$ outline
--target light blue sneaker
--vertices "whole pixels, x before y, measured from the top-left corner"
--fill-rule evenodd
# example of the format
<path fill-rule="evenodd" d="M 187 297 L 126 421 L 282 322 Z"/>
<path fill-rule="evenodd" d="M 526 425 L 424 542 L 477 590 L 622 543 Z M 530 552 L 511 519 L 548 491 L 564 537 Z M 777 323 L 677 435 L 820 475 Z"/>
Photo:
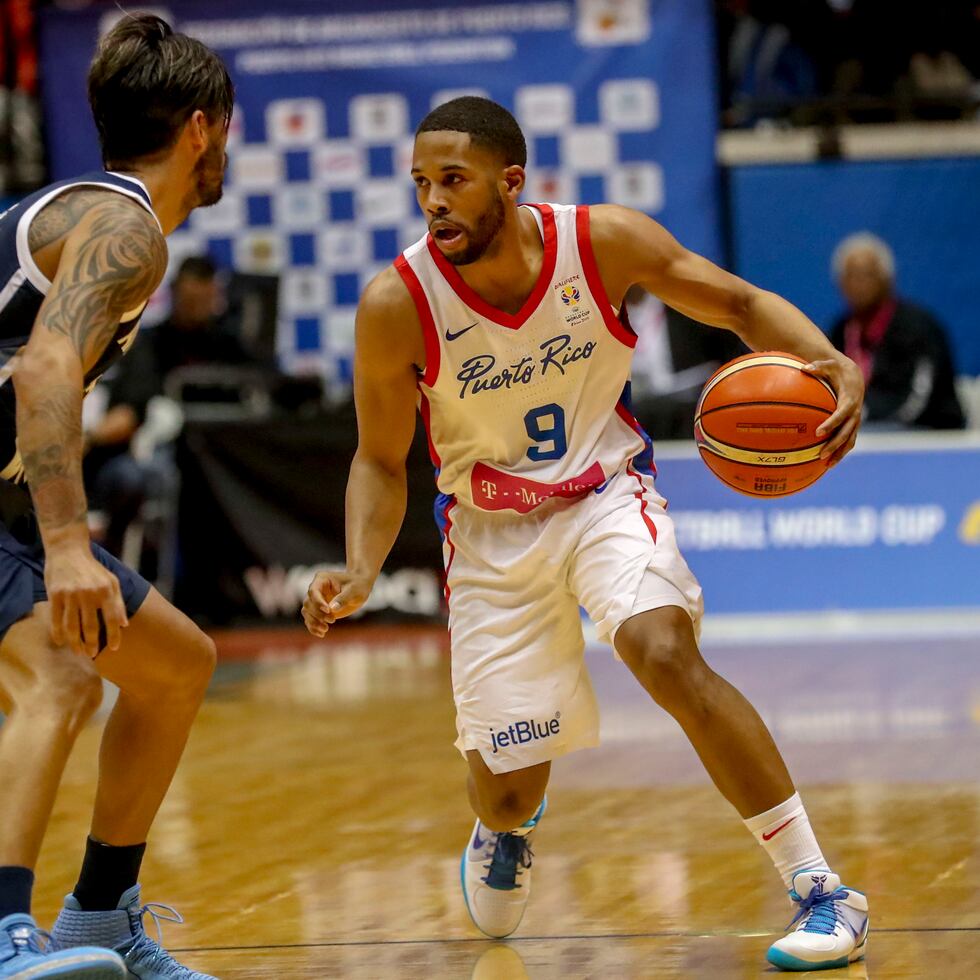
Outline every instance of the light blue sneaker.
<path fill-rule="evenodd" d="M 864 893 L 842 885 L 839 877 L 827 869 L 803 869 L 793 876 L 790 897 L 799 907 L 791 926 L 798 922 L 796 929 L 772 945 L 767 954 L 768 961 L 783 971 L 809 971 L 840 968 L 865 957 L 869 927 L 868 902 Z"/>
<path fill-rule="evenodd" d="M 162 921 L 182 923 L 183 919 L 173 908 L 155 903 L 140 906 L 140 887 L 138 883 L 123 893 L 115 911 L 83 911 L 73 894 L 68 895 L 52 930 L 53 942 L 62 949 L 84 944 L 103 946 L 113 950 L 121 956 L 128 972 L 125 976 L 142 980 L 216 980 L 216 978 L 190 969 L 180 964 L 156 941 L 147 936 L 143 923 L 144 914 L 149 913 L 157 925 L 158 939 L 162 940 L 160 925 Z"/>
<path fill-rule="evenodd" d="M 25 914 L 12 914 L 0 920 L 0 977 L 4 980 L 98 980 L 125 980 L 127 973 L 125 965 L 119 956 L 107 949 L 91 947 L 79 947 L 66 951 L 54 952 L 48 934 L 39 929 L 32 918 Z"/>
<path fill-rule="evenodd" d="M 485 934 L 493 938 L 503 938 L 514 932 L 522 919 L 530 893 L 532 856 L 530 838 L 546 810 L 547 802 L 545 798 L 532 818 L 514 831 L 499 833 L 488 830 L 478 819 L 470 840 L 461 857 L 461 884 L 467 909 L 475 925 Z"/>

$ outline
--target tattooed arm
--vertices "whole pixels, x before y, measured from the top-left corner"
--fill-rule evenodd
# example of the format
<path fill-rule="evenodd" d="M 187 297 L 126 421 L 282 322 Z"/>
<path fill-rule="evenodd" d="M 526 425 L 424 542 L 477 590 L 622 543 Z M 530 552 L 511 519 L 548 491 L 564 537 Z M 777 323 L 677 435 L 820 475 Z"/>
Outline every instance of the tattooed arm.
<path fill-rule="evenodd" d="M 82 441 L 81 410 L 85 375 L 113 338 L 122 317 L 146 301 L 164 276 L 167 257 L 165 241 L 152 216 L 137 204 L 108 191 L 84 215 L 66 237 L 55 277 L 12 377 L 16 388 L 18 445 L 34 504 L 46 554 L 45 580 L 51 606 L 52 638 L 57 645 L 69 644 L 76 651 L 94 657 L 98 652 L 99 612 L 105 621 L 109 647 L 116 649 L 126 620 L 117 578 L 92 557 L 86 519 L 87 505 L 81 476 Z"/>

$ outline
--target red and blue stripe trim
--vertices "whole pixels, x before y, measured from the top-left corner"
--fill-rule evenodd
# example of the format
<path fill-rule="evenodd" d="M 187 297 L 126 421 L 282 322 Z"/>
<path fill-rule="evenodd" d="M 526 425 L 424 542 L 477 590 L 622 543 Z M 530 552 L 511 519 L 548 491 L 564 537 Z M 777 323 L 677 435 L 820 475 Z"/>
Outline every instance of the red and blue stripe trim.
<path fill-rule="evenodd" d="M 652 440 L 632 413 L 631 408 L 631 383 L 627 381 L 616 407 L 616 414 L 643 440 L 644 448 L 634 456 L 631 462 L 632 467 L 640 473 L 656 478 L 657 470 L 654 459 L 654 450 Z"/>

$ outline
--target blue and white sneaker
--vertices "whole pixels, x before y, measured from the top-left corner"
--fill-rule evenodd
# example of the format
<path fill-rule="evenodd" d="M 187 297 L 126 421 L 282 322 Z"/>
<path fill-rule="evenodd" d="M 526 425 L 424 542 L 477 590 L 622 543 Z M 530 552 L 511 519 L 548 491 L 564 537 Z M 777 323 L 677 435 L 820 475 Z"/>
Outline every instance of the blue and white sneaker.
<path fill-rule="evenodd" d="M 55 923 L 52 933 L 55 944 L 62 949 L 82 944 L 103 946 L 113 950 L 121 956 L 127 971 L 123 976 L 140 980 L 217 980 L 213 977 L 190 969 L 178 962 L 156 941 L 147 936 L 143 923 L 144 914 L 149 913 L 157 925 L 158 939 L 162 940 L 160 922 L 165 921 L 180 923 L 184 920 L 173 908 L 155 903 L 140 906 L 140 887 L 137 883 L 123 894 L 115 911 L 84 911 L 72 893 L 65 897 L 64 906 Z"/>
<path fill-rule="evenodd" d="M 795 930 L 773 944 L 766 955 L 770 963 L 784 970 L 803 971 L 843 967 L 865 956 L 869 927 L 868 904 L 864 893 L 841 886 L 840 877 L 826 869 L 805 869 L 793 875 L 790 896 L 800 907 L 790 925 L 799 922 Z"/>
<path fill-rule="evenodd" d="M 522 919 L 530 893 L 532 856 L 530 837 L 545 812 L 547 802 L 545 798 L 532 818 L 516 830 L 499 833 L 488 830 L 477 820 L 470 842 L 463 852 L 461 863 L 461 883 L 466 906 L 475 925 L 484 933 L 493 938 L 503 938 L 514 932 Z"/>
<path fill-rule="evenodd" d="M 48 934 L 39 929 L 28 914 L 11 914 L 0 920 L 0 977 L 4 980 L 124 980 L 127 976 L 126 968 L 120 956 L 104 948 L 80 947 L 67 951 L 54 951 Z"/>

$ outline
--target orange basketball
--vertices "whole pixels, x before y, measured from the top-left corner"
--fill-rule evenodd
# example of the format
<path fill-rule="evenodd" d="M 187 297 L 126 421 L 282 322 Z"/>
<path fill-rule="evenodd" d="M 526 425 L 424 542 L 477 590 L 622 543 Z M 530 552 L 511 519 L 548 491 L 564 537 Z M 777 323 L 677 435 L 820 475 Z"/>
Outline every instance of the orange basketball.
<path fill-rule="evenodd" d="M 744 355 L 722 366 L 706 383 L 695 412 L 695 437 L 701 456 L 713 473 L 729 487 L 748 496 L 769 497 L 789 495 L 810 486 L 826 472 L 827 464 L 818 457 L 825 439 L 816 435 L 816 428 L 836 410 L 836 396 L 828 383 L 800 370 L 806 362 L 794 355 L 777 351 Z"/>

